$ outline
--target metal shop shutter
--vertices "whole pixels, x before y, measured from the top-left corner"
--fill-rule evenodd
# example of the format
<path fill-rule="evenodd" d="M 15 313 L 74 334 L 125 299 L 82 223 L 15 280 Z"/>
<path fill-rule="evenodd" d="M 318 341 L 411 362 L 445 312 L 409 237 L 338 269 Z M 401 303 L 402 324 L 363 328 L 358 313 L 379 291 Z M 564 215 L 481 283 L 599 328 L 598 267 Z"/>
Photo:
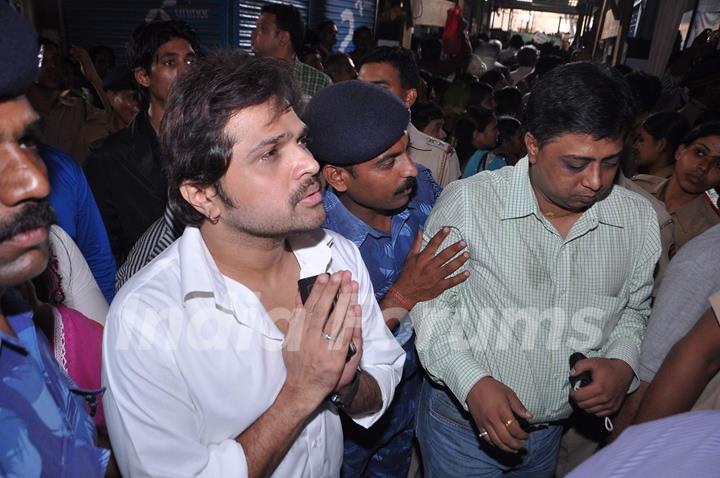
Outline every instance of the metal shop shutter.
<path fill-rule="evenodd" d="M 85 47 L 101 44 L 109 46 L 114 49 L 119 63 L 125 63 L 125 45 L 133 30 L 143 22 L 174 19 L 185 21 L 194 28 L 205 51 L 233 45 L 233 17 L 230 10 L 232 3 L 225 0 L 82 0 L 63 0 L 61 4 L 65 38 L 67 47 L 74 44 Z"/>
<path fill-rule="evenodd" d="M 352 44 L 352 37 L 355 29 L 364 25 L 374 31 L 377 1 L 373 0 L 326 0 L 323 2 L 317 2 L 317 8 L 314 1 L 312 5 L 311 23 L 310 27 L 314 29 L 324 20 L 332 20 L 336 25 L 338 29 L 338 40 L 334 47 L 334 51 L 346 52 L 350 52 L 355 48 Z"/>
<path fill-rule="evenodd" d="M 237 2 L 235 6 L 236 12 L 236 23 L 237 27 L 236 34 L 237 41 L 236 45 L 249 52 L 251 51 L 250 42 L 251 33 L 255 27 L 262 6 L 266 3 L 274 3 L 272 2 L 250 0 Z M 284 1 L 280 3 L 294 5 L 300 10 L 306 23 L 308 20 L 308 1 L 296 0 Z"/>

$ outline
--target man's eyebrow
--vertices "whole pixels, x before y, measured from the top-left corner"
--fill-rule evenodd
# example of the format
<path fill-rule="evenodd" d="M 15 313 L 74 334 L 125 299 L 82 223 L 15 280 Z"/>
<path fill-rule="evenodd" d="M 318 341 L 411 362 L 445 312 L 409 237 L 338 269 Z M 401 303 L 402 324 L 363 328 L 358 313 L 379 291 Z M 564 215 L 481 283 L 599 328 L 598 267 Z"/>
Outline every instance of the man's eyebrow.
<path fill-rule="evenodd" d="M 12 141 L 16 142 L 28 138 L 38 140 L 41 138 L 42 128 L 42 120 L 34 111 L 31 117 L 30 115 L 31 122 L 24 125 L 15 122 L 8 127 L 5 131 L 0 132 L 0 138 L 4 141 Z"/>
<path fill-rule="evenodd" d="M 27 125 L 25 127 L 21 132 L 20 137 L 25 137 L 29 136 L 37 138 L 41 137 L 42 127 L 42 118 L 38 118 L 33 121 Z"/>
<path fill-rule="evenodd" d="M 371 84 L 382 85 L 389 85 L 389 82 L 385 80 L 376 80 L 374 81 L 370 81 Z"/>
<path fill-rule="evenodd" d="M 713 152 L 711 148 L 703 143 L 699 142 L 695 143 L 702 148 L 704 153 L 716 157 L 720 157 L 720 153 L 717 153 Z"/>
<path fill-rule="evenodd" d="M 578 160 L 582 161 L 591 162 L 596 160 L 596 158 L 586 156 L 569 154 L 567 155 L 562 155 L 560 159 L 567 160 Z M 622 155 L 622 151 L 618 152 L 600 159 L 600 161 L 604 161 L 618 158 Z"/>
<path fill-rule="evenodd" d="M 279 143 L 287 139 L 291 136 L 289 132 L 285 132 L 265 139 L 263 140 L 255 146 L 248 152 L 248 156 L 249 156 L 255 153 L 259 150 L 264 148 L 270 145 L 274 145 Z"/>
<path fill-rule="evenodd" d="M 376 161 L 375 164 L 377 166 L 381 165 L 383 163 L 396 158 L 403 154 L 403 151 L 398 151 L 400 152 L 396 152 L 379 157 Z"/>
<path fill-rule="evenodd" d="M 172 52 L 165 52 L 165 53 L 157 55 L 158 60 L 159 59 L 169 57 L 174 57 L 179 56 L 178 53 Z"/>

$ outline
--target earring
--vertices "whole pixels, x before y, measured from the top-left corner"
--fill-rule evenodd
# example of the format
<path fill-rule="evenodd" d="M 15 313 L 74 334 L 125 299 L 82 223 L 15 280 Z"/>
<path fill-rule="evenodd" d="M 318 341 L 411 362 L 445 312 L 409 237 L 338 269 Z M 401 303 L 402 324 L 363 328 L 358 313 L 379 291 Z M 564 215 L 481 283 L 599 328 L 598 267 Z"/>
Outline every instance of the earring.
<path fill-rule="evenodd" d="M 211 222 L 210 223 L 214 225 L 218 223 L 219 221 L 220 216 L 219 215 L 214 217 L 208 216 L 207 215 L 207 219 Z"/>

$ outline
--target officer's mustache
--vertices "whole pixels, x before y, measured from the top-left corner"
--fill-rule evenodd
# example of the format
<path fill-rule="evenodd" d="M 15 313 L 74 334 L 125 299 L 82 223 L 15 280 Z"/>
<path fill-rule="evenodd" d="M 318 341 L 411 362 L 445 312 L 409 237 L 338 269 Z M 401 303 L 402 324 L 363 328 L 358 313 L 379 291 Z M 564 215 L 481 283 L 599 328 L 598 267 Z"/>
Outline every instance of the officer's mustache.
<path fill-rule="evenodd" d="M 55 215 L 47 199 L 39 202 L 29 204 L 16 214 L 14 218 L 9 221 L 0 223 L 0 242 L 3 242 L 21 233 L 42 227 L 48 227 L 56 221 Z"/>
<path fill-rule="evenodd" d="M 414 177 L 407 177 L 402 186 L 397 189 L 394 194 L 395 195 L 401 195 L 405 193 L 410 189 L 415 190 L 417 183 L 416 178 Z"/>

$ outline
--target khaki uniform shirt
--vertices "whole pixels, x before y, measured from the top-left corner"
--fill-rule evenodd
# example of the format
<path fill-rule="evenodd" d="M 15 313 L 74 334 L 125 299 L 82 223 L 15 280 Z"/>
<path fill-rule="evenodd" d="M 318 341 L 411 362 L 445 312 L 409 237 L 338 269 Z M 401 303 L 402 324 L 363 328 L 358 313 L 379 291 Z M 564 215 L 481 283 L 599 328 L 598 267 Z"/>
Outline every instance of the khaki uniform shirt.
<path fill-rule="evenodd" d="M 674 173 L 674 165 L 669 165 L 662 168 L 653 175 L 664 179 L 669 179 Z"/>
<path fill-rule="evenodd" d="M 72 155 L 77 155 L 81 148 L 79 132 L 86 123 L 105 113 L 87 102 L 74 91 L 67 90 L 62 94 L 49 112 L 42 117 L 43 123 L 41 138 L 43 142 Z"/>
<path fill-rule="evenodd" d="M 440 186 L 444 187 L 451 182 L 460 178 L 461 174 L 458 157 L 453 147 L 449 144 L 421 132 L 410 123 L 407 129 L 409 140 L 409 146 L 408 151 L 409 155 L 414 162 L 421 164 L 431 170 L 433 177 Z"/>
<path fill-rule="evenodd" d="M 672 218 L 661 201 L 656 198 L 637 183 L 629 179 L 622 174 L 619 174 L 616 184 L 639 194 L 649 201 L 653 208 L 656 214 L 660 232 L 661 254 L 655 271 L 653 293 L 655 297 L 659 288 L 670 260 L 674 242 L 674 228 Z"/>
<path fill-rule="evenodd" d="M 720 216 L 706 194 L 702 194 L 676 211 L 670 214 L 673 221 L 674 246 L 670 257 L 679 249 L 689 241 L 712 227 L 720 223 Z M 632 179 L 635 183 L 650 193 L 659 200 L 664 202 L 669 179 L 665 179 L 648 175 L 637 175 Z"/>
<path fill-rule="evenodd" d="M 670 253 L 675 250 L 675 229 L 673 225 L 672 218 L 665 208 L 665 204 L 658 200 L 650 193 L 645 190 L 638 184 L 628 179 L 622 174 L 618 174 L 618 179 L 614 183 L 631 191 L 637 193 L 649 201 L 653 208 L 658 219 L 658 226 L 660 229 L 660 247 L 662 247 L 655 272 L 655 282 L 653 286 L 653 297 L 655 297 L 660 286 L 671 257 Z"/>

